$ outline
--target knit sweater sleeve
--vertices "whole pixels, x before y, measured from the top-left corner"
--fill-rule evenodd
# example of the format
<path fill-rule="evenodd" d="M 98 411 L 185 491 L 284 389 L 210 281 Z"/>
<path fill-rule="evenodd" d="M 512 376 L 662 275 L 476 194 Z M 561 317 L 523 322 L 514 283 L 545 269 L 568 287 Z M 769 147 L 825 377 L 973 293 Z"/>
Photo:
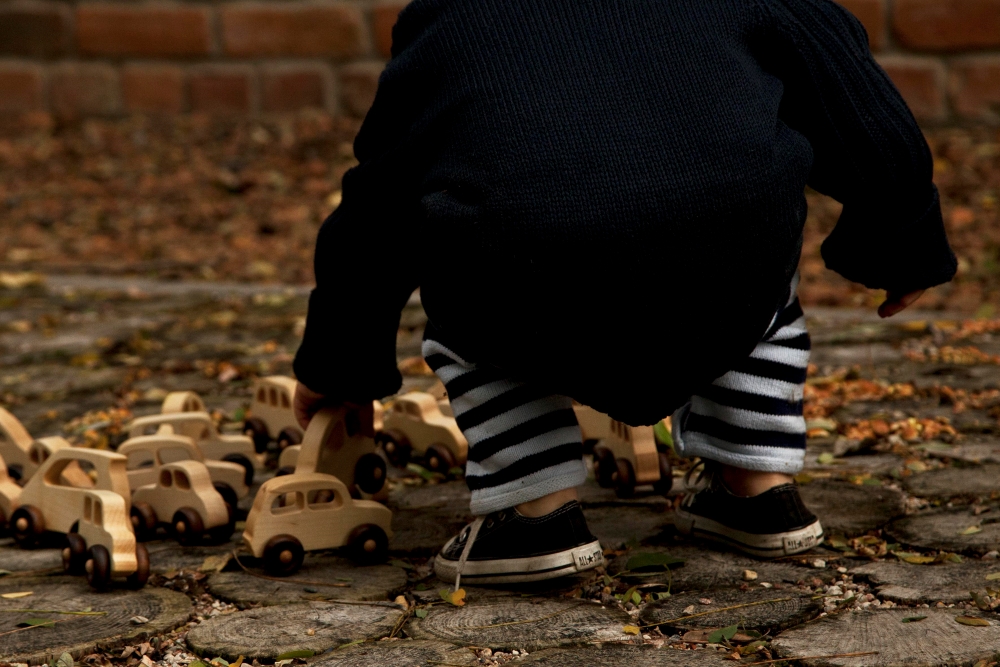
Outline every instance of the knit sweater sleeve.
<path fill-rule="evenodd" d="M 314 261 L 316 285 L 310 296 L 304 337 L 293 364 L 298 381 L 336 401 L 367 401 L 397 392 L 402 380 L 396 364 L 396 339 L 401 311 L 420 280 L 415 259 L 420 255 L 419 168 L 414 159 L 418 134 L 413 128 L 423 107 L 425 88 L 405 55 L 392 59 L 380 79 L 376 97 L 353 144 L 358 164 L 343 176 L 341 203 L 323 224 L 317 238 Z M 394 49 L 402 49 L 400 33 L 413 29 L 412 22 L 401 17 L 396 29 Z"/>
<path fill-rule="evenodd" d="M 910 291 L 948 282 L 958 267 L 945 234 L 937 189 L 932 182 L 932 160 L 929 148 L 907 105 L 870 52 L 864 27 L 846 10 L 831 0 L 758 0 L 763 19 L 763 37 L 758 44 L 763 66 L 781 79 L 785 89 L 779 113 L 781 120 L 808 139 L 815 155 L 808 185 L 844 204 L 840 220 L 821 248 L 827 267 L 870 288 Z"/>

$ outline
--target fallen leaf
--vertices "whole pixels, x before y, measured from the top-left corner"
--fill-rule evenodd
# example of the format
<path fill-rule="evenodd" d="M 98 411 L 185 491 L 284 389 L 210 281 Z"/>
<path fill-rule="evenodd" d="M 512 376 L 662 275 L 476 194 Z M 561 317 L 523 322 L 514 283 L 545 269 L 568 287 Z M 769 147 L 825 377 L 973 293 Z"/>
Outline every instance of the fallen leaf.
<path fill-rule="evenodd" d="M 993 572 L 995 573 L 991 573 L 987 574 L 985 578 L 990 581 L 1000 580 L 1000 572 Z"/>
<path fill-rule="evenodd" d="M 201 660 L 195 660 L 189 663 L 188 667 L 210 667 L 207 663 Z M 122 657 L 126 657 L 124 654 Z"/>
<path fill-rule="evenodd" d="M 835 456 L 830 452 L 823 452 L 818 456 L 817 460 L 819 464 L 826 465 L 831 463 L 835 460 Z"/>
<path fill-rule="evenodd" d="M 681 558 L 677 558 L 664 553 L 644 552 L 635 555 L 629 558 L 625 565 L 626 571 L 633 571 L 653 568 L 662 569 L 666 569 L 673 565 L 678 565 L 682 564 L 686 561 Z"/>
<path fill-rule="evenodd" d="M 308 658 L 315 655 L 315 651 L 310 649 L 301 649 L 299 650 L 294 650 L 285 652 L 277 656 L 276 660 L 289 660 L 297 658 Z"/>
<path fill-rule="evenodd" d="M 230 667 L 241 667 L 244 661 L 244 656 L 240 655 L 234 662 L 230 664 Z"/>
<path fill-rule="evenodd" d="M 28 618 L 17 625 L 23 627 L 29 626 L 40 627 L 52 627 L 56 624 L 53 620 L 44 618 Z"/>
<path fill-rule="evenodd" d="M 206 557 L 200 566 L 198 571 L 207 573 L 216 572 L 221 572 L 229 563 L 232 559 L 232 552 L 227 552 L 223 554 L 213 555 Z"/>
<path fill-rule="evenodd" d="M 955 620 L 959 623 L 967 626 L 988 627 L 992 624 L 987 620 L 982 618 L 967 616 L 958 616 Z"/>
<path fill-rule="evenodd" d="M 422 619 L 427 617 L 428 613 L 429 612 L 425 609 L 417 609 L 414 613 L 417 618 L 421 618 Z"/>
<path fill-rule="evenodd" d="M 7 593 L 0 594 L 0 598 L 7 599 L 16 599 L 26 597 L 32 595 L 34 591 L 23 591 L 19 592 L 15 592 Z"/>
<path fill-rule="evenodd" d="M 388 562 L 389 565 L 402 568 L 406 570 L 415 570 L 414 566 L 401 560 L 397 559 L 393 559 Z"/>
<path fill-rule="evenodd" d="M 640 632 L 640 627 L 633 625 L 627 625 L 623 627 L 623 633 L 631 635 L 638 635 Z"/>
<path fill-rule="evenodd" d="M 149 619 L 146 617 L 137 615 L 130 618 L 129 621 L 134 625 L 141 625 L 149 622 Z"/>
<path fill-rule="evenodd" d="M 897 558 L 911 564 L 928 564 L 936 562 L 936 557 L 932 556 L 927 556 L 914 552 L 900 552 L 892 552 Z"/>
<path fill-rule="evenodd" d="M 958 534 L 963 535 L 972 535 L 977 533 L 982 532 L 982 528 L 978 526 L 969 526 L 963 530 Z"/>
<path fill-rule="evenodd" d="M 54 667 L 74 667 L 74 660 L 71 654 L 63 652 L 59 657 L 54 664 Z"/>
<path fill-rule="evenodd" d="M 738 630 L 738 625 L 732 625 L 711 632 L 708 636 L 708 643 L 719 643 L 725 640 L 727 641 L 733 638 L 736 634 Z"/>
<path fill-rule="evenodd" d="M 926 619 L 928 617 L 922 615 L 918 616 L 912 616 L 904 617 L 901 622 L 906 623 L 918 622 Z"/>
<path fill-rule="evenodd" d="M 447 589 L 441 589 L 439 592 L 440 597 L 446 602 L 455 606 L 464 606 L 465 604 L 466 591 L 463 588 L 453 592 Z"/>

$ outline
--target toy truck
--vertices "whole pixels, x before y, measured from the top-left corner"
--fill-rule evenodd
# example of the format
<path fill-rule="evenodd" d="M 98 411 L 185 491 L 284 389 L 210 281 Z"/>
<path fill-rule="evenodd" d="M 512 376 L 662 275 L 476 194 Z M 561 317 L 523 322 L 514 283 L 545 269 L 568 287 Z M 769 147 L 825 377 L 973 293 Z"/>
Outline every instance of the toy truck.
<path fill-rule="evenodd" d="M 465 466 L 469 444 L 453 418 L 442 414 L 437 400 L 430 394 L 422 392 L 412 392 L 397 397 L 386 409 L 383 421 L 383 429 L 379 435 L 379 442 L 389 461 L 395 466 L 402 467 L 414 456 L 420 457 L 425 461 L 427 468 L 435 472 L 447 473 L 451 468 Z"/>
<path fill-rule="evenodd" d="M 602 487 L 614 488 L 618 496 L 625 498 L 633 496 L 637 486 L 650 484 L 658 494 L 668 495 L 672 484 L 672 468 L 667 454 L 659 449 L 651 426 L 633 427 L 613 419 L 587 406 L 574 404 L 573 409 L 577 416 L 585 442 L 592 441 L 597 443 L 593 446 L 595 478 Z"/>
<path fill-rule="evenodd" d="M 161 414 L 171 414 L 187 412 L 207 412 L 207 409 L 202 399 L 196 392 L 190 391 L 175 391 L 167 394 L 161 406 Z"/>
<path fill-rule="evenodd" d="M 85 573 L 89 584 L 98 590 L 107 587 L 113 579 L 124 578 L 131 587 L 143 587 L 149 575 L 149 558 L 145 545 L 137 544 L 129 518 L 130 502 L 125 456 L 111 452 L 81 448 L 64 447 L 53 452 L 21 491 L 19 507 L 12 513 L 10 524 L 14 539 L 22 548 L 38 545 L 48 531 L 65 534 L 66 546 L 63 551 L 64 570 L 74 574 Z M 61 474 L 73 461 L 93 471 L 92 488 L 82 488 L 66 485 Z"/>
<path fill-rule="evenodd" d="M 377 501 L 353 499 L 342 481 L 332 475 L 314 472 L 297 472 L 290 475 L 272 478 L 261 486 L 247 519 L 243 535 L 244 543 L 256 558 L 262 558 L 265 569 L 273 576 L 289 576 L 300 569 L 306 551 L 346 547 L 353 559 L 366 563 L 380 562 L 386 557 L 391 529 L 391 511 Z M 308 441 L 311 425 L 305 436 Z"/>
<path fill-rule="evenodd" d="M 118 447 L 118 452 L 128 457 L 127 469 L 130 487 L 133 491 L 142 486 L 156 483 L 160 467 L 174 461 L 195 461 L 205 465 L 214 487 L 223 498 L 225 502 L 235 510 L 239 500 L 246 497 L 250 490 L 245 481 L 245 470 L 242 465 L 228 461 L 206 460 L 200 449 L 193 439 L 187 436 L 175 434 L 170 426 L 161 426 L 160 430 L 153 435 L 131 438 Z"/>
<path fill-rule="evenodd" d="M 252 486 L 255 469 L 254 463 L 256 452 L 252 441 L 244 435 L 236 435 L 220 434 L 208 412 L 181 412 L 146 416 L 138 418 L 132 421 L 128 428 L 128 434 L 130 438 L 157 433 L 162 425 L 169 425 L 175 433 L 192 438 L 201 450 L 205 459 L 228 461 L 242 465 L 245 471 L 245 485 Z"/>
<path fill-rule="evenodd" d="M 138 487 L 132 494 L 131 521 L 138 541 L 148 540 L 155 536 L 157 526 L 163 524 L 177 541 L 183 545 L 195 544 L 206 537 L 213 541 L 223 541 L 232 535 L 234 528 L 233 510 L 214 487 L 205 464 L 191 459 L 160 465 L 154 483 Z"/>
<path fill-rule="evenodd" d="M 0 535 L 6 531 L 9 519 L 18 506 L 21 491 L 21 487 L 12 481 L 8 474 L 7 469 L 2 457 L 0 457 Z"/>
<path fill-rule="evenodd" d="M 257 379 L 253 386 L 253 397 L 250 409 L 250 416 L 244 421 L 244 433 L 253 439 L 257 453 L 265 452 L 268 445 L 272 440 L 276 442 L 281 450 L 302 442 L 303 434 L 292 409 L 292 403 L 297 385 L 296 379 L 284 376 L 270 376 Z"/>
<path fill-rule="evenodd" d="M 0 408 L 0 455 L 6 463 L 10 478 L 19 482 L 26 482 L 38 467 L 29 460 L 29 452 L 33 439 L 19 420 L 4 408 Z"/>

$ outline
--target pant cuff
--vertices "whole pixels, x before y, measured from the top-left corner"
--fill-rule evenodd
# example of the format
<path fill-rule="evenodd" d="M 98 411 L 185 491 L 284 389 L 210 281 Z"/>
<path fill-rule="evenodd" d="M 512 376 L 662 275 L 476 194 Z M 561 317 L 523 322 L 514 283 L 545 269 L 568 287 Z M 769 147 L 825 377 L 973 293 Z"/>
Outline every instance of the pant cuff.
<path fill-rule="evenodd" d="M 587 470 L 582 460 L 575 460 L 561 463 L 501 485 L 485 489 L 472 490 L 470 508 L 473 515 L 479 516 L 513 507 L 513 506 L 534 500 L 555 492 L 576 487 L 584 483 L 587 477 Z"/>

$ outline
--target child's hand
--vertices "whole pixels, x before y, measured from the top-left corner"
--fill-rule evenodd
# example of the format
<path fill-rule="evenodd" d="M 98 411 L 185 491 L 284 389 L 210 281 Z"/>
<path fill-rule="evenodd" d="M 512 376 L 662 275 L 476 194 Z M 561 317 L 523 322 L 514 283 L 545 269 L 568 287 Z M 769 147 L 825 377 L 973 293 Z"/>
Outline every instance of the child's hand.
<path fill-rule="evenodd" d="M 325 396 L 313 391 L 300 382 L 298 382 L 293 400 L 293 411 L 298 422 L 303 429 L 306 429 L 314 414 L 327 403 Z"/>
<path fill-rule="evenodd" d="M 896 293 L 891 291 L 887 292 L 887 299 L 878 307 L 878 314 L 883 318 L 889 317 L 903 310 L 912 304 L 923 294 L 925 290 L 917 290 L 903 294 Z"/>

